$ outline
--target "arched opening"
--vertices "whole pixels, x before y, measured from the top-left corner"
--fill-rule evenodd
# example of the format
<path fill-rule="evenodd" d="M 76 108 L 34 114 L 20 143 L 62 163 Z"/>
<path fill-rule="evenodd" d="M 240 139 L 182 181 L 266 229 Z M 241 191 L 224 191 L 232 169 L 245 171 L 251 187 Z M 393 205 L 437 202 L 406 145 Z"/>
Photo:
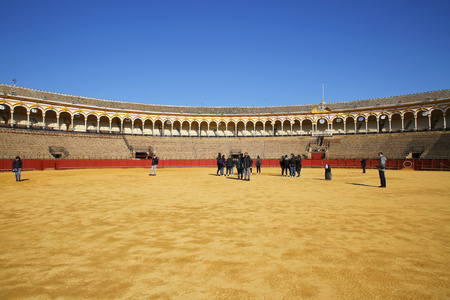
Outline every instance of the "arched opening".
<path fill-rule="evenodd" d="M 235 137 L 236 135 L 236 126 L 234 122 L 229 122 L 227 125 L 227 129 L 226 136 L 229 137 Z"/>
<path fill-rule="evenodd" d="M 291 121 L 289 120 L 284 120 L 282 123 L 283 127 L 282 125 L 282 135 L 285 136 L 290 136 L 292 134 L 291 127 Z"/>
<path fill-rule="evenodd" d="M 312 135 L 312 121 L 309 119 L 304 119 L 302 122 L 302 133 L 306 135 Z"/>
<path fill-rule="evenodd" d="M 214 121 L 212 121 L 209 125 L 209 127 L 208 136 L 213 137 L 217 137 L 218 135 L 218 127 L 216 122 Z"/>
<path fill-rule="evenodd" d="M 156 120 L 154 123 L 154 131 L 153 135 L 156 136 L 163 136 L 164 132 L 163 131 L 163 124 L 161 120 Z"/>
<path fill-rule="evenodd" d="M 116 116 L 112 118 L 111 123 L 111 132 L 116 134 L 120 134 L 122 132 L 121 130 L 122 126 L 122 122 L 120 118 Z"/>
<path fill-rule="evenodd" d="M 347 117 L 345 120 L 345 127 L 344 134 L 349 133 L 355 134 L 356 132 L 355 127 L 356 129 L 356 122 L 354 118 L 352 117 Z"/>
<path fill-rule="evenodd" d="M 208 135 L 208 123 L 206 121 L 202 121 L 200 124 L 200 136 L 203 137 L 207 137 Z"/>
<path fill-rule="evenodd" d="M 79 112 L 76 112 L 73 116 L 73 131 L 81 132 L 85 132 L 86 131 L 85 124 L 85 116 Z"/>
<path fill-rule="evenodd" d="M 391 117 L 391 132 L 401 132 L 402 130 L 402 119 L 400 113 L 394 113 Z"/>
<path fill-rule="evenodd" d="M 276 136 L 281 136 L 283 132 L 282 123 L 280 120 L 276 120 L 274 123 L 273 135 Z"/>
<path fill-rule="evenodd" d="M 379 118 L 379 128 L 378 132 L 389 132 L 389 127 L 390 129 L 389 123 L 389 119 L 388 115 L 384 114 L 381 114 Z"/>
<path fill-rule="evenodd" d="M 181 132 L 182 136 L 189 136 L 189 123 L 188 121 L 184 121 L 182 124 L 182 127 Z"/>
<path fill-rule="evenodd" d="M 367 132 L 372 132 L 374 133 L 379 131 L 377 124 L 377 116 L 373 115 L 370 115 L 367 119 Z"/>
<path fill-rule="evenodd" d="M 44 127 L 43 113 L 41 109 L 39 108 L 31 108 L 29 118 L 30 123 L 29 121 L 30 128 L 41 129 L 45 128 Z"/>
<path fill-rule="evenodd" d="M 14 112 L 13 117 L 14 126 L 19 127 L 24 127 L 26 128 L 28 124 L 27 115 L 27 110 L 25 107 L 21 106 L 15 106 L 13 112 Z"/>
<path fill-rule="evenodd" d="M 100 118 L 99 127 L 100 132 L 105 133 L 110 133 L 110 126 L 109 117 L 105 116 L 101 116 Z"/>
<path fill-rule="evenodd" d="M 339 117 L 332 119 L 333 133 L 334 134 L 343 134 L 345 133 L 344 122 L 343 118 Z"/>
<path fill-rule="evenodd" d="M 200 133 L 199 130 L 199 123 L 197 121 L 193 121 L 191 124 L 191 130 L 190 135 L 193 137 L 198 137 Z"/>
<path fill-rule="evenodd" d="M 132 133 L 138 135 L 142 135 L 143 131 L 143 124 L 142 120 L 138 118 L 134 120 L 133 130 Z"/>
<path fill-rule="evenodd" d="M 363 116 L 358 116 L 356 120 L 356 128 L 355 132 L 358 133 L 365 133 L 366 131 L 366 126 L 365 117 Z"/>
<path fill-rule="evenodd" d="M 3 126 L 10 126 L 11 116 L 11 110 L 10 106 L 4 104 L 0 104 L 0 125 Z"/>
<path fill-rule="evenodd" d="M 429 118 L 429 112 L 425 110 L 422 110 L 417 113 L 417 130 L 420 131 L 425 131 L 430 129 Z"/>
<path fill-rule="evenodd" d="M 415 120 L 414 113 L 412 112 L 406 112 L 404 115 L 404 121 L 403 119 L 404 127 L 404 131 L 414 131 L 415 129 Z"/>
<path fill-rule="evenodd" d="M 222 137 L 226 136 L 226 130 L 227 126 L 225 122 L 224 121 L 220 121 L 218 124 L 218 136 Z"/>
<path fill-rule="evenodd" d="M 444 130 L 444 116 L 442 110 L 438 109 L 434 109 L 431 113 L 431 130 Z"/>
<path fill-rule="evenodd" d="M 153 135 L 153 121 L 150 119 L 145 119 L 143 126 L 143 134 L 146 135 Z"/>
<path fill-rule="evenodd" d="M 257 121 L 255 124 L 255 136 L 263 136 L 264 134 L 263 130 L 264 130 L 263 122 L 261 121 Z"/>
<path fill-rule="evenodd" d="M 175 120 L 173 123 L 173 130 L 172 135 L 175 136 L 181 136 L 181 122 L 179 120 Z"/>
<path fill-rule="evenodd" d="M 273 121 L 269 120 L 265 122 L 265 136 L 272 136 L 273 134 L 273 127 L 272 122 Z"/>
<path fill-rule="evenodd" d="M 57 114 L 56 112 L 52 110 L 49 110 L 45 112 L 45 129 L 50 130 L 58 130 L 57 121 Z"/>
<path fill-rule="evenodd" d="M 60 113 L 59 124 L 59 130 L 64 131 L 70 131 L 72 130 L 71 125 L 72 125 L 71 122 L 72 122 L 71 115 L 69 112 L 62 112 Z"/>
<path fill-rule="evenodd" d="M 300 121 L 296 119 L 297 120 L 294 120 L 292 128 L 292 135 L 299 135 L 301 134 L 301 130 Z"/>
<path fill-rule="evenodd" d="M 325 118 L 319 118 L 321 119 L 317 120 L 317 129 L 316 133 L 321 134 L 321 135 L 326 133 L 328 130 L 328 120 Z"/>
<path fill-rule="evenodd" d="M 245 134 L 245 126 L 243 121 L 239 121 L 237 124 L 237 136 L 239 137 L 243 137 Z"/>
<path fill-rule="evenodd" d="M 98 119 L 96 115 L 91 114 L 87 116 L 87 132 L 97 132 L 98 126 L 97 121 Z"/>
<path fill-rule="evenodd" d="M 248 136 L 255 136 L 254 128 L 255 130 L 254 123 L 252 121 L 248 121 L 245 127 L 246 129 L 245 134 L 243 135 Z"/>

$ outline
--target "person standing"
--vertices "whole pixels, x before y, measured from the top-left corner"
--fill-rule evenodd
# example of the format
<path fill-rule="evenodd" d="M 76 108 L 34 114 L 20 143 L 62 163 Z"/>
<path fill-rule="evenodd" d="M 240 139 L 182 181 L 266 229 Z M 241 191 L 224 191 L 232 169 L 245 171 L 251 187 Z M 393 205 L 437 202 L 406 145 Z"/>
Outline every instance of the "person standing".
<path fill-rule="evenodd" d="M 12 169 L 15 174 L 16 181 L 19 182 L 21 181 L 21 176 L 22 162 L 20 157 L 18 155 L 13 161 L 12 165 Z"/>
<path fill-rule="evenodd" d="M 332 179 L 331 168 L 328 163 L 327 165 L 326 163 L 325 168 L 325 180 L 330 180 Z"/>
<path fill-rule="evenodd" d="M 364 158 L 360 160 L 362 169 L 364 174 L 365 172 L 366 174 L 366 158 L 365 160 Z"/>
<path fill-rule="evenodd" d="M 301 161 L 302 163 L 302 159 L 301 155 L 297 155 L 296 164 L 297 177 L 300 177 L 300 174 L 302 166 Z"/>
<path fill-rule="evenodd" d="M 221 165 L 219 161 L 221 158 L 221 153 L 218 153 L 218 156 L 216 160 L 217 165 L 218 169 L 217 168 L 216 176 L 219 176 L 220 168 L 221 170 Z"/>
<path fill-rule="evenodd" d="M 279 162 L 281 169 L 282 173 L 281 171 L 282 176 L 284 176 L 284 156 L 281 156 L 280 162 Z"/>
<path fill-rule="evenodd" d="M 250 157 L 246 151 L 244 154 L 243 164 L 244 166 L 244 180 L 250 181 L 251 167 L 253 162 L 251 158 Z"/>
<path fill-rule="evenodd" d="M 381 151 L 378 153 L 379 157 L 379 163 L 377 167 L 378 167 L 380 180 L 381 185 L 379 186 L 382 188 L 386 188 L 386 180 L 385 176 L 386 162 L 386 158 Z"/>
<path fill-rule="evenodd" d="M 237 160 L 236 165 L 238 176 L 238 180 L 241 179 L 243 179 L 243 156 L 241 152 L 239 155 L 239 158 Z"/>
<path fill-rule="evenodd" d="M 228 158 L 226 161 L 226 176 L 232 176 L 232 172 L 234 165 L 233 159 L 230 154 Z"/>
<path fill-rule="evenodd" d="M 290 177 L 295 177 L 296 173 L 296 157 L 293 152 L 292 154 L 291 152 L 290 165 L 291 169 L 290 170 Z"/>
<path fill-rule="evenodd" d="M 152 163 L 150 172 L 149 176 L 155 176 L 156 176 L 156 169 L 159 162 L 159 161 L 158 157 L 154 154 L 153 153 L 152 159 Z M 152 175 L 152 171 L 154 174 Z"/>
<path fill-rule="evenodd" d="M 257 174 L 261 174 L 261 167 L 262 161 L 259 155 L 258 155 L 256 160 Z"/>
<path fill-rule="evenodd" d="M 284 158 L 284 167 L 285 175 L 283 176 L 287 177 L 288 175 L 288 170 L 290 173 L 290 161 L 287 155 L 287 153 Z"/>

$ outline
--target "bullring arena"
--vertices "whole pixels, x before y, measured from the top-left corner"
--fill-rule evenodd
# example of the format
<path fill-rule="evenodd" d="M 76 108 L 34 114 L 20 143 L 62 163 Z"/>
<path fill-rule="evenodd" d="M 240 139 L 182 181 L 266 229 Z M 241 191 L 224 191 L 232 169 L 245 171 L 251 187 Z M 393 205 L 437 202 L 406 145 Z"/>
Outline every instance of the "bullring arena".
<path fill-rule="evenodd" d="M 58 94 L 6 85 L 0 85 L 0 182 L 1 189 L 0 264 L 0 298 L 182 299 L 448 299 L 450 295 L 450 233 L 449 160 L 450 136 L 447 132 L 450 90 L 445 90 L 385 98 L 313 105 L 261 107 L 180 107 L 121 102 Z M 218 152 L 228 155 L 247 151 L 253 159 L 259 154 L 263 160 L 262 175 L 253 174 L 249 182 L 216 175 L 216 157 Z M 278 162 L 281 155 L 298 153 L 304 157 L 301 178 L 282 177 Z M 380 190 L 376 154 L 382 150 L 388 159 L 387 188 Z M 11 169 L 12 159 L 18 155 L 23 159 L 22 182 L 15 182 Z M 156 176 L 148 177 L 150 162 L 145 157 L 154 153 L 161 159 Z M 326 162 L 332 166 L 333 179 L 325 182 L 323 166 Z M 368 171 L 363 175 L 358 161 L 362 158 L 368 159 Z"/>

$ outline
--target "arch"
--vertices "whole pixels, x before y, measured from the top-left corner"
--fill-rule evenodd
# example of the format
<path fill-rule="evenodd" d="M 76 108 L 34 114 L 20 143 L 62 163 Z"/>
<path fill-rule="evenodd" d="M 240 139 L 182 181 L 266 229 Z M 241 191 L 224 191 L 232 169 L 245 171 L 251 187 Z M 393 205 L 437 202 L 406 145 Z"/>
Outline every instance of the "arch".
<path fill-rule="evenodd" d="M 86 126 L 85 115 L 80 112 L 77 112 L 72 115 L 73 120 L 73 131 L 81 132 L 85 132 L 86 130 Z"/>
<path fill-rule="evenodd" d="M 336 116 L 338 117 L 334 117 L 331 122 L 333 130 L 333 134 L 344 134 L 345 132 L 345 124 L 344 119 L 340 116 Z"/>
<path fill-rule="evenodd" d="M 313 129 L 313 124 L 311 119 L 307 118 L 305 120 L 304 118 L 301 124 L 302 128 L 302 134 L 311 135 L 312 135 Z"/>
<path fill-rule="evenodd" d="M 200 127 L 199 129 L 200 133 L 200 137 L 208 137 L 209 132 L 208 127 L 209 127 L 208 122 L 204 121 L 201 121 L 199 127 Z"/>
<path fill-rule="evenodd" d="M 56 111 L 52 109 L 48 109 L 50 110 L 46 110 L 44 114 L 45 118 L 45 129 L 52 130 L 58 130 L 58 115 Z"/>
<path fill-rule="evenodd" d="M 391 116 L 391 132 L 399 132 L 403 131 L 403 122 L 402 117 L 400 113 L 393 113 Z"/>
<path fill-rule="evenodd" d="M 189 136 L 189 129 L 190 125 L 189 121 L 186 120 L 181 123 L 181 132 L 182 136 Z"/>
<path fill-rule="evenodd" d="M 212 121 L 209 123 L 209 127 L 208 136 L 213 137 L 217 137 L 218 135 L 218 126 L 216 121 Z"/>
<path fill-rule="evenodd" d="M 161 120 L 157 119 L 154 123 L 154 129 L 153 136 L 163 136 L 164 133 L 163 128 L 163 122 Z"/>
<path fill-rule="evenodd" d="M 439 108 L 438 108 L 431 111 L 431 130 L 444 130 L 444 117 L 443 110 Z"/>
<path fill-rule="evenodd" d="M 236 132 L 236 136 L 240 137 L 244 137 L 246 132 L 245 131 L 245 125 L 244 121 L 238 121 L 236 125 L 237 130 Z"/>
<path fill-rule="evenodd" d="M 365 132 L 378 132 L 379 130 L 379 121 L 376 115 L 372 114 L 367 117 L 366 128 Z M 360 131 L 363 132 L 363 130 Z"/>
<path fill-rule="evenodd" d="M 366 132 L 366 117 L 362 115 L 358 115 L 355 120 L 355 128 L 354 132 L 357 133 Z"/>
<path fill-rule="evenodd" d="M 120 117 L 118 116 L 114 116 L 111 120 L 111 133 L 122 133 L 122 121 Z"/>
<path fill-rule="evenodd" d="M 224 137 L 226 136 L 226 132 L 227 126 L 226 122 L 222 120 L 220 120 L 217 125 L 218 127 L 218 133 L 217 131 L 218 135 L 216 136 Z"/>
<path fill-rule="evenodd" d="M 273 123 L 273 136 L 281 136 L 283 134 L 282 121 L 280 120 L 275 120 Z"/>
<path fill-rule="evenodd" d="M 23 106 L 19 105 L 13 107 L 13 114 L 11 118 L 13 122 L 14 126 L 21 127 L 28 127 L 27 108 Z"/>
<path fill-rule="evenodd" d="M 63 131 L 71 131 L 72 129 L 72 117 L 69 111 L 61 111 L 59 114 L 59 123 L 58 130 Z"/>
<path fill-rule="evenodd" d="M 383 114 L 380 114 L 378 121 L 379 122 L 378 126 L 379 126 L 378 132 L 390 132 L 390 125 L 389 116 L 385 113 L 381 113 Z"/>
<path fill-rule="evenodd" d="M 245 136 L 255 136 L 256 132 L 255 134 L 255 126 L 253 122 L 253 121 L 249 120 L 251 121 L 247 121 L 246 126 L 246 131 L 244 135 Z"/>
<path fill-rule="evenodd" d="M 236 135 L 236 125 L 234 121 L 229 121 L 227 124 L 227 128 L 225 134 L 225 136 L 230 137 L 235 137 Z"/>
<path fill-rule="evenodd" d="M 172 136 L 181 136 L 181 121 L 179 120 L 174 120 L 173 123 L 172 132 Z"/>
<path fill-rule="evenodd" d="M 263 121 L 259 120 L 257 120 L 254 124 L 255 137 L 256 136 L 263 136 L 264 134 L 264 125 Z"/>
<path fill-rule="evenodd" d="M 133 122 L 133 127 L 132 134 L 142 135 L 143 133 L 143 122 L 141 118 L 135 118 Z"/>
<path fill-rule="evenodd" d="M 272 136 L 273 134 L 274 125 L 273 127 L 273 121 L 269 119 L 265 121 L 265 130 L 264 135 L 267 136 Z"/>
<path fill-rule="evenodd" d="M 30 109 L 29 120 L 29 124 L 30 128 L 43 129 L 44 127 L 43 110 L 39 107 L 33 107 Z"/>
<path fill-rule="evenodd" d="M 301 135 L 301 123 L 299 119 L 295 119 L 292 124 L 292 135 Z"/>
<path fill-rule="evenodd" d="M 192 121 L 191 125 L 191 129 L 190 136 L 194 137 L 198 137 L 200 134 L 200 126 L 198 121 L 197 120 L 193 120 L 195 121 Z"/>
<path fill-rule="evenodd" d="M 413 112 L 412 111 L 408 111 L 404 113 L 403 118 L 404 131 L 414 131 L 415 129 L 415 116 Z"/>
<path fill-rule="evenodd" d="M 99 121 L 99 131 L 102 133 L 110 133 L 110 120 L 108 116 L 100 116 Z"/>
<path fill-rule="evenodd" d="M 327 118 L 323 117 L 322 117 L 318 119 L 317 122 L 316 132 L 320 134 L 323 134 L 328 131 L 328 122 Z"/>
<path fill-rule="evenodd" d="M 421 109 L 417 111 L 416 118 L 416 130 L 421 131 L 429 130 L 430 129 L 431 121 L 430 122 L 431 117 L 430 112 L 427 110 L 425 109 Z"/>
<path fill-rule="evenodd" d="M 86 132 L 98 132 L 98 117 L 94 114 L 89 114 L 86 118 Z"/>
<path fill-rule="evenodd" d="M 11 124 L 11 107 L 5 103 L 0 103 L 0 125 L 5 126 L 10 126 Z"/>
<path fill-rule="evenodd" d="M 292 134 L 291 125 L 291 121 L 288 119 L 287 119 L 282 122 L 282 135 L 285 136 L 290 136 Z"/>

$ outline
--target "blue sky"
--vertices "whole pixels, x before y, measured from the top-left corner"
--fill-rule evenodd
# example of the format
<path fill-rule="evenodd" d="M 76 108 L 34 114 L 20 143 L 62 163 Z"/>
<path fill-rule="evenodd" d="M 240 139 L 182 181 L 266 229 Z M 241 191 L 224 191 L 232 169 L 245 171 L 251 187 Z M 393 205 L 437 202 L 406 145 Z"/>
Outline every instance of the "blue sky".
<path fill-rule="evenodd" d="M 394 96 L 450 88 L 450 1 L 418 0 L 341 1 L 247 0 L 196 0 L 68 1 L 10 1 L 0 0 L 0 10 L 2 14 L 0 83 L 11 84 L 15 78 L 19 86 L 67 94 L 113 100 L 155 104 L 202 106 L 260 106 L 313 104 L 322 101 L 322 81 L 325 86 L 325 102 L 335 102 Z"/>

